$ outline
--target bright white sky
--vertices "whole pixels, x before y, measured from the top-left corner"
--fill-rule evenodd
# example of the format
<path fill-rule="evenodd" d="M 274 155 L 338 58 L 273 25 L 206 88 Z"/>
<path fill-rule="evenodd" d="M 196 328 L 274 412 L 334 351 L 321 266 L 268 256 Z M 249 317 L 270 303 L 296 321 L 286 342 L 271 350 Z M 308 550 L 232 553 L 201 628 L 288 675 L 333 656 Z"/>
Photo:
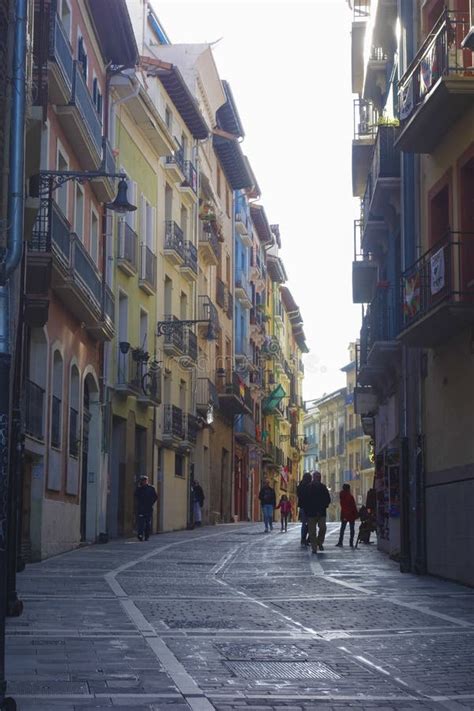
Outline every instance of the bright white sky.
<path fill-rule="evenodd" d="M 356 338 L 360 329 L 360 307 L 353 305 L 351 295 L 351 268 L 353 253 L 353 221 L 356 216 L 356 206 L 351 190 L 352 103 L 350 81 L 350 39 L 351 13 L 345 0 L 278 0 L 154 0 L 154 7 L 171 42 L 216 42 L 214 53 L 221 77 L 230 82 L 246 135 L 242 146 L 251 163 L 262 192 L 262 200 L 270 222 L 279 224 L 283 243 L 282 255 L 289 278 L 289 286 L 302 311 L 310 353 L 305 358 L 304 399 L 313 399 L 345 384 L 345 376 L 339 370 L 348 360 L 348 342 Z"/>

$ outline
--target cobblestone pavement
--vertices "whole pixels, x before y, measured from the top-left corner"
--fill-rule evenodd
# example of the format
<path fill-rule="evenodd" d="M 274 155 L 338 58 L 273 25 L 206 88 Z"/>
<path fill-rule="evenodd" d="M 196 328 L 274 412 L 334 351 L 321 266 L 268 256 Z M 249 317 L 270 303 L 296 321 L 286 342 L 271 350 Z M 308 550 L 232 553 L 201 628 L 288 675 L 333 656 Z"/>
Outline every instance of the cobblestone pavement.
<path fill-rule="evenodd" d="M 298 525 L 291 526 L 288 534 L 263 535 L 259 523 L 221 526 L 154 536 L 146 543 L 130 540 L 88 547 L 28 567 L 19 577 L 20 593 L 26 607 L 22 617 L 7 622 L 7 673 L 9 693 L 16 698 L 20 711 L 69 711 L 114 708 L 138 711 L 177 709 L 232 711 L 375 709 L 379 710 L 474 709 L 474 590 L 431 578 L 400 574 L 397 565 L 370 545 L 357 550 L 335 548 L 337 524 L 330 524 L 324 552 L 315 557 L 300 547 Z"/>

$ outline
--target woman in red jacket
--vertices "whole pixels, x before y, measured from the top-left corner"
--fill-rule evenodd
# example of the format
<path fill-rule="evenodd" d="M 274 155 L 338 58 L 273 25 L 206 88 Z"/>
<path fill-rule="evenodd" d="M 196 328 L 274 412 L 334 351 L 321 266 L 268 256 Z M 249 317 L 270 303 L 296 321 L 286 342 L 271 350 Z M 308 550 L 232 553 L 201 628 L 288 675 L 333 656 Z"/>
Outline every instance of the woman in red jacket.
<path fill-rule="evenodd" d="M 286 495 L 282 495 L 279 503 L 276 509 L 280 509 L 281 515 L 281 532 L 287 532 L 288 517 L 289 517 L 291 513 L 292 507 L 291 503 Z"/>
<path fill-rule="evenodd" d="M 354 541 L 355 521 L 358 517 L 358 512 L 354 497 L 350 492 L 350 484 L 344 484 L 341 492 L 340 493 L 341 517 L 341 525 L 340 529 L 339 540 L 336 546 L 341 547 L 343 546 L 343 541 L 346 524 L 349 523 L 350 533 L 350 547 L 354 547 Z"/>

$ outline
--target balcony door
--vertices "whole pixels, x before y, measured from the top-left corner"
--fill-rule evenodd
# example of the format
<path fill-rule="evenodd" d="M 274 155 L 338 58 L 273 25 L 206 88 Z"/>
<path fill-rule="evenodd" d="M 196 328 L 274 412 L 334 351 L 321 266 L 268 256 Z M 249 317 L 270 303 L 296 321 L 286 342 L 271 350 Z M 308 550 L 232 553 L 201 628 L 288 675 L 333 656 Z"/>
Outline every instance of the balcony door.
<path fill-rule="evenodd" d="M 474 295 L 474 156 L 470 160 L 465 163 L 460 172 L 461 226 L 462 235 L 461 242 L 461 289 L 464 295 L 471 300 Z"/>

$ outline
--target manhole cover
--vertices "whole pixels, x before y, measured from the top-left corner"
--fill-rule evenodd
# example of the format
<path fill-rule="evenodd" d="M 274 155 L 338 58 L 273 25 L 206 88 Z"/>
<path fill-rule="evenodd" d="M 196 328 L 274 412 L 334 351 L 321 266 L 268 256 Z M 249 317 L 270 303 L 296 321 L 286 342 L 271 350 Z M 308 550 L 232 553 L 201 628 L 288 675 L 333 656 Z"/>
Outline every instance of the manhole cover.
<path fill-rule="evenodd" d="M 325 665 L 319 662 L 248 662 L 240 661 L 238 662 L 227 662 L 226 665 L 236 675 L 246 679 L 258 680 L 273 679 L 303 680 L 306 679 L 318 679 L 337 680 L 341 677 Z"/>
<path fill-rule="evenodd" d="M 90 694 L 89 689 L 86 683 L 61 681 L 32 681 L 28 682 L 8 682 L 8 693 L 14 695 L 36 696 L 39 695 L 65 695 Z"/>

